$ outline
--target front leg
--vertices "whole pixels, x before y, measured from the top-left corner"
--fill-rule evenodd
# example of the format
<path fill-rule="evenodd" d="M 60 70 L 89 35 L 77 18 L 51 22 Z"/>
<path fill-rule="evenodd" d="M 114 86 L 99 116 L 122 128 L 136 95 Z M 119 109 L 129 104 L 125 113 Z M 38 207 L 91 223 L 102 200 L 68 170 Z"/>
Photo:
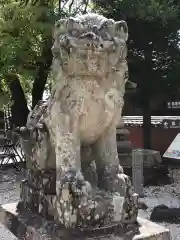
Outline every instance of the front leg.
<path fill-rule="evenodd" d="M 117 213 L 122 216 L 121 221 L 128 223 L 136 223 L 137 219 L 138 209 L 138 198 L 137 194 L 135 194 L 132 186 L 129 177 L 124 174 L 122 168 L 119 163 L 117 148 L 116 137 L 116 130 L 115 126 L 111 126 L 110 128 L 106 130 L 99 140 L 94 144 L 93 149 L 95 155 L 96 165 L 98 177 L 98 184 L 100 188 L 104 188 L 107 191 L 112 193 L 118 192 L 123 199 L 123 202 L 118 200 L 121 206 L 121 212 Z"/>
<path fill-rule="evenodd" d="M 116 136 L 116 127 L 114 126 L 110 126 L 97 141 L 93 146 L 93 153 L 95 157 L 97 171 L 98 177 L 98 186 L 107 190 L 108 191 L 117 191 L 117 189 L 115 189 L 116 185 L 117 185 L 115 181 L 117 174 L 123 174 L 123 168 L 120 166 L 119 161 L 117 149 Z M 125 187 L 124 189 L 125 182 L 123 178 L 122 180 L 122 186 L 119 186 L 119 188 L 118 192 L 121 192 L 124 196 L 125 192 Z"/>
<path fill-rule="evenodd" d="M 62 131 L 62 126 L 56 127 L 57 130 L 55 150 L 56 154 L 56 200 L 57 218 L 58 222 L 65 225 L 66 227 L 70 227 L 76 224 L 77 219 L 76 218 L 76 212 L 72 218 L 72 206 L 70 202 L 70 197 L 71 198 L 69 190 L 69 184 L 72 180 L 73 183 L 77 177 L 82 177 L 81 173 L 80 150 L 80 142 L 76 131 Z"/>

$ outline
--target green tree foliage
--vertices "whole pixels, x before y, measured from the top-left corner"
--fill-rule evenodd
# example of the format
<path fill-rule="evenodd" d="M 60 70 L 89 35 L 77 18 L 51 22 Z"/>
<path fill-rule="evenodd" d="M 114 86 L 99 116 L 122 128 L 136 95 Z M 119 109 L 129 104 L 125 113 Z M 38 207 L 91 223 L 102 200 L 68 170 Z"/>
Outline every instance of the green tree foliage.
<path fill-rule="evenodd" d="M 180 62 L 179 40 L 180 37 L 178 32 L 180 24 L 180 2 L 173 0 L 105 0 L 107 1 L 99 0 L 93 1 L 95 4 L 95 9 L 108 17 L 118 20 L 126 20 L 129 28 L 129 38 L 128 45 L 129 51 L 128 55 L 129 69 L 129 73 L 130 79 L 138 84 L 138 91 L 136 97 L 136 99 L 142 108 L 144 120 L 144 148 L 150 148 L 151 111 L 150 106 L 150 100 L 153 98 L 162 94 L 168 96 L 176 92 L 180 85 L 179 74 L 180 76 L 180 70 L 179 66 Z"/>
<path fill-rule="evenodd" d="M 21 126 L 26 120 L 26 118 L 29 111 L 27 105 L 27 101 L 25 95 L 31 91 L 36 102 L 38 100 L 36 95 L 38 91 L 41 96 L 43 92 L 40 88 L 44 89 L 47 77 L 47 73 L 44 73 L 49 70 L 51 62 L 51 55 L 50 51 L 52 39 L 51 40 L 52 30 L 52 26 L 54 22 L 54 18 L 53 9 L 49 2 L 49 4 L 38 3 L 40 4 L 34 6 L 30 3 L 24 6 L 22 6 L 20 1 L 14 1 L 6 1 L 0 5 L 0 75 L 1 81 L 8 87 L 9 93 L 13 101 L 13 108 L 16 116 L 19 115 L 19 119 L 22 119 Z"/>
<path fill-rule="evenodd" d="M 28 5 L 21 8 L 18 1 L 10 1 L 0 5 L 0 53 L 1 51 L 0 60 L 0 73 L 2 77 L 10 73 L 18 74 L 22 75 L 31 76 L 35 76 L 37 71 L 37 67 L 36 63 L 40 61 L 41 56 L 45 40 L 51 35 L 52 27 L 52 17 L 48 15 L 47 10 L 49 10 L 46 5 L 40 7 Z"/>
<path fill-rule="evenodd" d="M 29 111 L 27 102 L 33 108 L 38 101 L 42 99 L 45 88 L 47 84 L 47 80 L 51 69 L 52 56 L 51 52 L 52 42 L 52 34 L 54 23 L 57 19 L 66 17 L 69 15 L 75 15 L 86 10 L 88 5 L 88 1 L 47 0 L 5 0 L 1 1 L 0 10 L 0 77 L 1 83 L 0 87 L 1 91 L 1 96 L 7 96 L 1 98 L 0 101 L 4 103 L 5 99 L 10 95 L 12 102 L 12 106 L 13 116 L 17 116 L 19 117 L 13 120 L 16 125 L 24 125 Z"/>

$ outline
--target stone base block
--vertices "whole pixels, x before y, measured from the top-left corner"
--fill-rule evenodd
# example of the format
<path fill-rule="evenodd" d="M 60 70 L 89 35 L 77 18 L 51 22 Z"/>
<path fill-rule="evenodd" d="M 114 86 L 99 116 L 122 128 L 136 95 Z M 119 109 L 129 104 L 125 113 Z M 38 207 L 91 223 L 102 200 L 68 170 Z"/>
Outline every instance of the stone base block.
<path fill-rule="evenodd" d="M 126 227 L 121 224 L 115 224 L 100 228 L 93 229 L 84 231 L 76 230 L 67 230 L 59 227 L 52 221 L 48 221 L 44 219 L 38 215 L 28 211 L 20 214 L 16 211 L 17 203 L 12 203 L 1 206 L 0 216 L 0 220 L 2 224 L 8 228 L 12 233 L 20 239 L 27 240 L 91 240 L 95 239 L 104 240 L 144 240 L 142 239 L 151 240 L 169 240 L 171 239 L 169 230 L 156 224 L 144 219 L 140 218 L 138 220 L 139 225 L 127 226 Z"/>

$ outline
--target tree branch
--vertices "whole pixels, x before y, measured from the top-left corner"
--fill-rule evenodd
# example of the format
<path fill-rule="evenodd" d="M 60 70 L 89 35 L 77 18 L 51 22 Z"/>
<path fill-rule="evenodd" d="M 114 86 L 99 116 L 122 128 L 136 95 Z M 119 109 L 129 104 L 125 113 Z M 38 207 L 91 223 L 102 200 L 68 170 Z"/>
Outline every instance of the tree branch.
<path fill-rule="evenodd" d="M 38 102 L 38 101 L 42 99 L 44 91 L 45 86 L 47 81 L 47 79 L 52 62 L 52 55 L 51 51 L 52 41 L 51 37 L 45 41 L 42 53 L 42 56 L 39 58 L 44 60 L 40 62 L 38 68 L 38 72 L 35 79 L 33 84 L 32 95 L 32 107 L 33 109 Z"/>
<path fill-rule="evenodd" d="M 27 117 L 29 113 L 29 110 L 27 105 L 27 101 L 23 90 L 19 79 L 17 75 L 13 74 L 6 75 L 5 78 L 7 84 L 9 88 L 11 93 L 11 97 L 13 101 L 12 108 L 12 124 L 14 124 L 16 126 L 24 126 L 26 125 Z"/>

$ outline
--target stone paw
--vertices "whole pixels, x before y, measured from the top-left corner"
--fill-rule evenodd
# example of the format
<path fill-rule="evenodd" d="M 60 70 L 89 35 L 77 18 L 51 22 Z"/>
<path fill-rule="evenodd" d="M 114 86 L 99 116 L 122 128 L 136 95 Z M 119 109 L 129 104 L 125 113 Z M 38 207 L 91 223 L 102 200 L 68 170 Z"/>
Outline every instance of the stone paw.
<path fill-rule="evenodd" d="M 98 199 L 91 200 L 85 205 L 80 206 L 79 211 L 80 220 L 79 222 L 79 226 L 88 228 L 87 227 L 91 226 L 95 227 L 96 226 L 100 226 L 109 221 L 109 215 L 111 211 L 111 200 L 109 199 L 100 198 Z"/>
<path fill-rule="evenodd" d="M 115 183 L 116 192 L 120 193 L 121 196 L 125 196 L 126 194 L 126 190 L 128 186 L 129 177 L 126 175 L 122 173 L 118 173 L 116 176 Z"/>

